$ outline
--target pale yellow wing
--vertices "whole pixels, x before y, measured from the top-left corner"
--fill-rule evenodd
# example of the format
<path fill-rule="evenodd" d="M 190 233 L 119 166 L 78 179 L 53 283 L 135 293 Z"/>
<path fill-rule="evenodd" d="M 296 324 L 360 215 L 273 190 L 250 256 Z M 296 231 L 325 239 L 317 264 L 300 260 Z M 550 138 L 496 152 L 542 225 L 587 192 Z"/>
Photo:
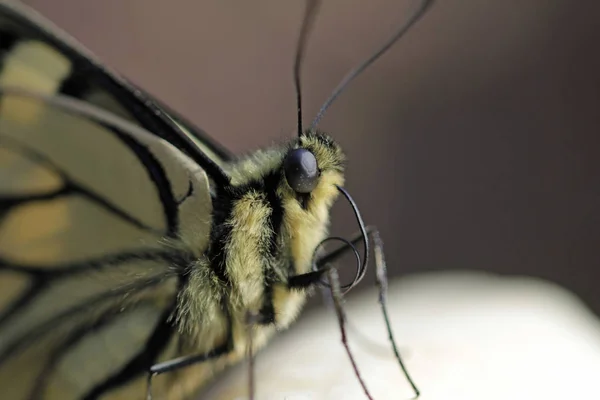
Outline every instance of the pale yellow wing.
<path fill-rule="evenodd" d="M 180 289 L 185 283 L 186 267 L 207 248 L 211 223 L 211 202 L 206 173 L 175 147 L 135 125 L 79 101 L 65 98 L 48 98 L 4 87 L 0 89 L 0 390 L 4 399 L 144 398 L 146 373 L 151 363 L 181 355 L 179 337 L 169 320 Z M 162 382 L 173 386 L 173 377 L 165 377 Z M 160 379 L 154 387 L 160 395 Z"/>
<path fill-rule="evenodd" d="M 161 137 L 195 160 L 213 178 L 220 173 L 218 166 L 232 157 L 230 153 L 203 131 L 189 122 L 156 99 L 101 63 L 94 55 L 72 37 L 42 16 L 19 2 L 12 0 L 0 0 L 0 85 L 7 84 L 30 89 L 46 94 L 61 93 L 95 105 L 132 122 L 144 128 L 154 135 Z"/>

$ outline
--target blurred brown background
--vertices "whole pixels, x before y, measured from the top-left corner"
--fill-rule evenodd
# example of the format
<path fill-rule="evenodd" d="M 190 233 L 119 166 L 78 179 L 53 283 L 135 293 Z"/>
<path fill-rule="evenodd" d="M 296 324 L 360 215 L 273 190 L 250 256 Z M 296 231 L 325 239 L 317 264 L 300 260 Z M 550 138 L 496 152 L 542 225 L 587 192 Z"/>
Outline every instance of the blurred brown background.
<path fill-rule="evenodd" d="M 368 223 L 379 225 L 386 244 L 390 274 L 397 275 L 418 271 L 463 268 L 539 276 L 559 283 L 578 293 L 596 312 L 600 312 L 600 154 L 600 51 L 600 2 L 560 0 L 540 2 L 439 0 L 426 17 L 393 50 L 355 81 L 324 118 L 321 128 L 333 134 L 346 150 L 350 160 L 347 184 Z M 32 5 L 83 42 L 104 61 L 187 116 L 224 145 L 236 151 L 245 151 L 292 135 L 295 127 L 295 105 L 291 71 L 295 43 L 304 5 L 304 1 L 64 0 L 29 0 Z M 405 17 L 414 0 L 324 0 L 303 68 L 304 110 L 308 122 L 345 72 L 381 44 Z M 334 213 L 334 233 L 351 234 L 356 228 L 348 208 L 340 201 Z"/>

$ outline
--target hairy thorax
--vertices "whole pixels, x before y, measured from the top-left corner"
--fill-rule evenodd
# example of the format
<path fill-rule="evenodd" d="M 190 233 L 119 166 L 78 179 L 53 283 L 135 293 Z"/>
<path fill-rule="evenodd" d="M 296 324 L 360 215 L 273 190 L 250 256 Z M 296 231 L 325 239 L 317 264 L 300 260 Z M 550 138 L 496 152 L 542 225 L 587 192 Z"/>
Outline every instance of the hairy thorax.
<path fill-rule="evenodd" d="M 276 331 L 287 328 L 296 318 L 305 302 L 306 289 L 289 288 L 289 278 L 310 272 L 316 248 L 327 236 L 330 209 L 338 194 L 337 186 L 343 185 L 343 154 L 337 145 L 326 135 L 310 133 L 283 147 L 253 153 L 251 157 L 227 165 L 226 170 L 231 177 L 231 186 L 214 193 L 213 202 L 213 228 L 211 234 L 211 247 L 190 269 L 187 285 L 181 292 L 179 305 L 175 318 L 182 336 L 190 347 L 199 352 L 209 352 L 229 342 L 232 348 L 223 362 L 229 363 L 241 359 L 246 353 L 251 335 L 254 350 L 259 350 Z M 312 153 L 319 167 L 318 180 L 309 192 L 298 193 L 286 179 L 285 160 L 296 149 L 306 149 Z M 248 324 L 248 316 L 258 317 L 252 325 Z"/>

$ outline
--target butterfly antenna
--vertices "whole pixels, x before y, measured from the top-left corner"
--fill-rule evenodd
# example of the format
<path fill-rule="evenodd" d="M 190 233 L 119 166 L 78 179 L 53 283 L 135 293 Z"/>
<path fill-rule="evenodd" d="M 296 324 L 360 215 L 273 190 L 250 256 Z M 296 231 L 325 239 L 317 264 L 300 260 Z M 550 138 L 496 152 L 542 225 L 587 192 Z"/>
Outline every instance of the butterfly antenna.
<path fill-rule="evenodd" d="M 358 76 L 368 67 L 380 57 L 402 37 L 425 13 L 435 0 L 421 0 L 417 8 L 392 36 L 375 52 L 356 67 L 349 71 L 334 90 L 328 99 L 325 101 L 311 125 L 311 130 L 316 127 L 329 107 L 346 88 L 352 80 Z"/>
<path fill-rule="evenodd" d="M 318 0 L 308 0 L 306 3 L 306 7 L 297 44 L 294 65 L 294 81 L 296 94 L 297 108 L 297 123 L 298 137 L 303 136 L 302 115 L 302 100 L 300 76 L 301 68 L 304 57 L 305 50 L 309 35 L 317 15 L 317 12 L 321 2 Z"/>

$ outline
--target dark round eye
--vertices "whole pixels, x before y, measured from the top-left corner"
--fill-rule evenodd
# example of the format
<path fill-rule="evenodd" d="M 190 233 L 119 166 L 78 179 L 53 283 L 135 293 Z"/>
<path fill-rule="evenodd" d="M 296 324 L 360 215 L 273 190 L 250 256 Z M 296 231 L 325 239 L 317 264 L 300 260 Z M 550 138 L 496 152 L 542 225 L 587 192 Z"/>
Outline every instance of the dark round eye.
<path fill-rule="evenodd" d="M 318 168 L 317 161 L 313 153 L 305 149 L 295 149 L 288 154 L 284 162 L 284 167 L 286 179 L 291 188 L 296 192 L 304 194 L 309 193 L 316 187 L 320 173 Z"/>

